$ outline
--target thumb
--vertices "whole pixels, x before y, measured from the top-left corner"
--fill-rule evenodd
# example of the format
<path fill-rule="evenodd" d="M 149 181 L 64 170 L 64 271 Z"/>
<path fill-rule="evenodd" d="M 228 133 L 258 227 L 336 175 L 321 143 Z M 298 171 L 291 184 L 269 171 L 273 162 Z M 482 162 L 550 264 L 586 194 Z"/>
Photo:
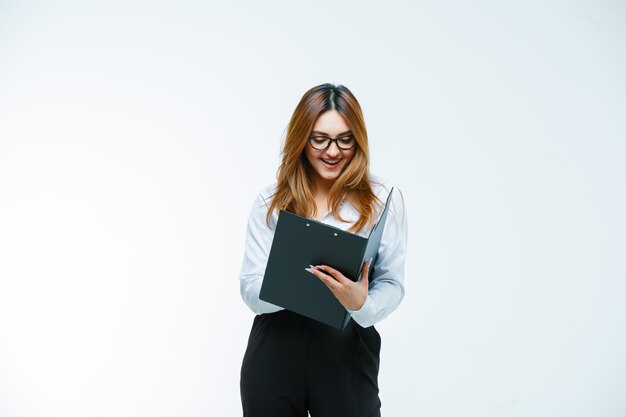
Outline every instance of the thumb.
<path fill-rule="evenodd" d="M 369 268 L 371 264 L 372 260 L 372 258 L 371 258 L 366 262 L 364 264 L 361 279 L 361 285 L 367 287 L 368 287 L 369 283 Z"/>

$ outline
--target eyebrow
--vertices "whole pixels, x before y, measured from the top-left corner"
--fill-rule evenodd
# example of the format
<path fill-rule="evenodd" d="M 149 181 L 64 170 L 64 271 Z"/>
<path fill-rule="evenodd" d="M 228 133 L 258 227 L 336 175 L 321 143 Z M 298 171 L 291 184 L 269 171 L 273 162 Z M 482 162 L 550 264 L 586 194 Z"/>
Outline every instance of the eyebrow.
<path fill-rule="evenodd" d="M 327 133 L 319 131 L 313 131 L 310 133 L 315 134 L 319 134 L 329 136 Z M 352 133 L 351 130 L 349 130 L 344 132 L 343 132 L 338 135 L 338 137 L 341 136 L 346 135 L 344 134 Z"/>

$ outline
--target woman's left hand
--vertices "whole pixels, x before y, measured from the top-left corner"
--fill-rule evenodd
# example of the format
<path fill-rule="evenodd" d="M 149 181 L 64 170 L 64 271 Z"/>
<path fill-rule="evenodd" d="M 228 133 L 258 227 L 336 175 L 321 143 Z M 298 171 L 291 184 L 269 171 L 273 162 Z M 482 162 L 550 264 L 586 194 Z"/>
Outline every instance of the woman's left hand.
<path fill-rule="evenodd" d="M 355 311 L 361 309 L 368 295 L 369 276 L 368 278 L 370 261 L 365 262 L 362 269 L 360 281 L 355 282 L 345 277 L 342 273 L 331 267 L 326 265 L 318 265 L 305 269 L 320 279 L 330 290 L 342 305 L 346 309 Z"/>

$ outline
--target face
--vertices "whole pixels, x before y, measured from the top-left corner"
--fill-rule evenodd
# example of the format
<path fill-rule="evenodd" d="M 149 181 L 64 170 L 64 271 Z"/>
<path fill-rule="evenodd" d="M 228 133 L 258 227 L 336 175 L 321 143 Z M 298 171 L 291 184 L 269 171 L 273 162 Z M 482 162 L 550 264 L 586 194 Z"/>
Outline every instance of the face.
<path fill-rule="evenodd" d="M 336 142 L 332 142 L 326 150 L 316 150 L 308 142 L 305 148 L 306 157 L 313 168 L 315 177 L 314 181 L 325 188 L 331 185 L 339 176 L 351 160 L 356 150 L 356 146 L 349 150 L 344 150 L 338 147 Z M 330 110 L 321 114 L 316 121 L 311 132 L 311 136 L 326 136 L 331 138 L 335 138 L 346 134 L 351 133 L 349 128 L 341 114 L 335 110 Z M 336 165 L 329 165 L 325 161 L 333 162 L 338 161 Z"/>

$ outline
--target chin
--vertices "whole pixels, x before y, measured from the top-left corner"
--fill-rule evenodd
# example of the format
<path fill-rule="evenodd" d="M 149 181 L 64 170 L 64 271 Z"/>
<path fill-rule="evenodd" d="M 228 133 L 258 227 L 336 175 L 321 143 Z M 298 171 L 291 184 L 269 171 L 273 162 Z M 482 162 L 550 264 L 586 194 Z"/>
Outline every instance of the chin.
<path fill-rule="evenodd" d="M 337 179 L 339 175 L 342 172 L 338 171 L 334 173 L 330 173 L 322 172 L 323 173 L 318 172 L 318 175 L 322 178 L 328 180 L 333 180 Z"/>

